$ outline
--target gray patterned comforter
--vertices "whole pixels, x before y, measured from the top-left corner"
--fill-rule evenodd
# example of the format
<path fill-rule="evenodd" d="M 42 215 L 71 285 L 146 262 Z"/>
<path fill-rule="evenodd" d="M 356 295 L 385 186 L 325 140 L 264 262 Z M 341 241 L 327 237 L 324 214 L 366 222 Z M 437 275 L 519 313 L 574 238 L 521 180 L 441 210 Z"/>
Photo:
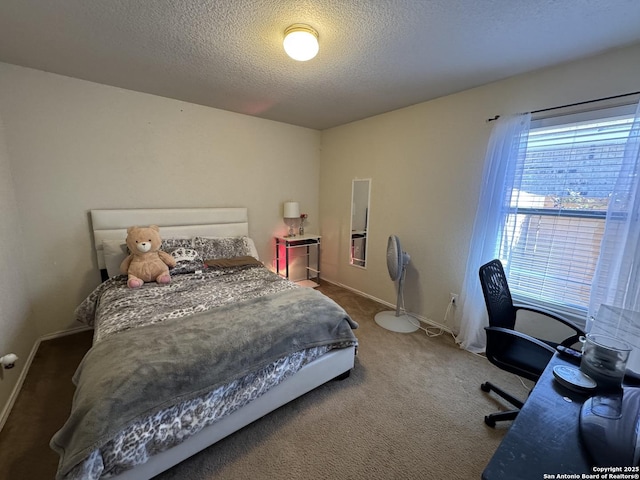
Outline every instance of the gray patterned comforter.
<path fill-rule="evenodd" d="M 145 405 L 145 414 L 136 416 L 133 421 L 97 441 L 91 441 L 81 449 L 81 455 L 71 454 L 69 445 L 73 444 L 73 429 L 67 425 L 52 438 L 52 448 L 62 455 L 58 478 L 73 479 L 107 478 L 144 462 L 151 456 L 175 445 L 256 398 L 332 348 L 337 348 L 358 344 L 352 333 L 350 338 L 343 337 L 335 342 L 309 342 L 288 350 L 277 358 L 257 363 L 259 368 L 237 374 L 225 374 L 224 380 L 210 382 L 212 386 L 206 392 L 191 396 L 187 394 L 183 401 L 149 410 Z M 175 276 L 167 287 L 149 283 L 137 290 L 127 289 L 125 277 L 116 277 L 99 286 L 77 309 L 78 319 L 95 327 L 94 346 L 82 363 L 87 362 L 93 352 L 101 349 L 109 351 L 110 346 L 129 336 L 191 321 L 208 315 L 200 312 L 223 312 L 233 304 L 250 305 L 260 301 L 260 310 L 273 299 L 301 293 L 298 286 L 281 278 L 263 267 L 252 266 L 218 270 L 208 269 L 201 273 Z M 83 385 L 82 364 L 74 379 L 80 392 Z M 357 328 L 342 309 L 350 328 Z M 329 310 L 337 306 L 327 298 Z M 82 415 L 75 421 L 82 425 L 85 421 Z M 78 399 L 74 399 L 74 409 L 80 408 Z M 241 335 L 245 336 L 248 329 L 244 328 Z M 296 344 L 299 339 L 293 338 L 292 345 Z M 74 410 L 68 424 L 72 424 Z"/>

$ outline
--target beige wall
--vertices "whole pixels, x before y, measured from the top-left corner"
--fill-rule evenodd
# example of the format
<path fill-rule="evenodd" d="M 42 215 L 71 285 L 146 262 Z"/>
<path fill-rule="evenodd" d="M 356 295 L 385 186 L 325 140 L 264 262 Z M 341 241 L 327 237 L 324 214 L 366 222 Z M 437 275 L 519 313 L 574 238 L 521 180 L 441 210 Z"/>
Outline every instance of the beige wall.
<path fill-rule="evenodd" d="M 273 256 L 273 234 L 286 231 L 282 219 L 282 203 L 294 198 L 309 215 L 309 229 L 317 228 L 319 187 L 320 135 L 318 131 L 232 113 L 0 63 L 0 111 L 5 122 L 7 148 L 17 205 L 7 213 L 18 220 L 23 232 L 9 237 L 10 241 L 23 247 L 27 258 L 22 266 L 34 312 L 32 322 L 40 336 L 75 326 L 73 310 L 100 281 L 92 250 L 88 210 L 98 208 L 245 206 L 249 208 L 250 234 L 255 240 L 262 260 L 270 263 Z"/>
<path fill-rule="evenodd" d="M 3 408 L 7 403 L 14 387 L 19 379 L 30 351 L 38 336 L 35 326 L 29 321 L 30 311 L 27 280 L 28 274 L 24 267 L 21 228 L 18 215 L 15 194 L 12 182 L 8 156 L 4 136 L 2 117 L 0 113 L 0 273 L 0 356 L 15 352 L 19 358 L 15 368 L 8 370 L 0 370 L 0 423 L 3 419 Z"/>
<path fill-rule="evenodd" d="M 395 305 L 395 290 L 387 272 L 385 251 L 389 234 L 397 234 L 411 258 L 405 285 L 405 304 L 409 311 L 438 322 L 444 319 L 450 292 L 459 292 L 462 284 L 481 179 L 485 151 L 491 129 L 486 119 L 494 116 L 534 110 L 640 90 L 640 45 L 589 59 L 516 77 L 328 130 L 322 132 L 322 156 L 320 193 L 323 242 L 323 277 Z M 372 179 L 367 270 L 349 266 L 348 259 L 351 180 L 356 177 Z"/>

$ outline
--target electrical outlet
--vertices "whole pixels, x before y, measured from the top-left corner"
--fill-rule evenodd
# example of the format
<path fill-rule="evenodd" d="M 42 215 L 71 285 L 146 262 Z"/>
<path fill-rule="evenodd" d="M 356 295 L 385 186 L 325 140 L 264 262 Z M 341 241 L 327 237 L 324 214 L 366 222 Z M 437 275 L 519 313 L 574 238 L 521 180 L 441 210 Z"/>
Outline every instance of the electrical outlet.
<path fill-rule="evenodd" d="M 450 293 L 450 304 L 455 305 L 456 305 L 458 301 L 458 296 L 460 296 L 456 293 Z"/>

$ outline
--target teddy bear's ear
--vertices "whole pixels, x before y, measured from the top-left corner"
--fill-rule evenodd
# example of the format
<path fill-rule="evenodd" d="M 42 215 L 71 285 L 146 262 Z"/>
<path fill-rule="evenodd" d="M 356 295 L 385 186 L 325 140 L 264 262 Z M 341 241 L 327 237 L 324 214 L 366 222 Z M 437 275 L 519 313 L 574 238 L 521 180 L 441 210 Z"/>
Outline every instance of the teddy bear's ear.
<path fill-rule="evenodd" d="M 135 226 L 131 226 L 133 227 L 129 227 L 127 230 L 127 233 L 130 234 L 131 232 L 137 228 L 139 227 Z"/>
<path fill-rule="evenodd" d="M 159 231 L 159 227 L 156 225 L 151 225 L 148 227 L 156 231 Z"/>

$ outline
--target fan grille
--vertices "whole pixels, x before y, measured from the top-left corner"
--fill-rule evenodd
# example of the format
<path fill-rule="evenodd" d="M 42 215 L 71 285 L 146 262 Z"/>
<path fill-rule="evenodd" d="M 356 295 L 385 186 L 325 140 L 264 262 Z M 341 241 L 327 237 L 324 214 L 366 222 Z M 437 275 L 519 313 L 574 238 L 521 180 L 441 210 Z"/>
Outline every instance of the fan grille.
<path fill-rule="evenodd" d="M 388 240 L 387 249 L 387 264 L 389 275 L 393 281 L 397 281 L 402 274 L 403 260 L 403 255 L 399 239 L 396 235 L 391 235 Z"/>

